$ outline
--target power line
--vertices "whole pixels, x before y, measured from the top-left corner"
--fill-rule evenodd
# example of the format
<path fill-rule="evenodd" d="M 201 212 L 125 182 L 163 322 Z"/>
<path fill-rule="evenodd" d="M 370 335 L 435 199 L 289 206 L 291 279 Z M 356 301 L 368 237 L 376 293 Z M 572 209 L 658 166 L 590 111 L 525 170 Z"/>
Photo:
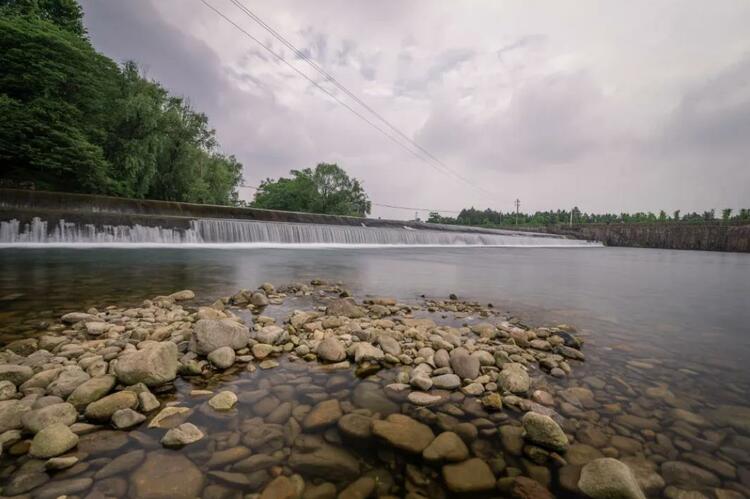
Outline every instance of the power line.
<path fill-rule="evenodd" d="M 431 167 L 442 173 L 446 173 L 451 174 L 494 198 L 494 194 L 473 183 L 464 177 L 451 170 L 447 166 L 442 166 L 442 162 L 437 160 L 441 167 L 431 162 L 416 151 L 407 146 L 356 110 L 340 99 L 334 94 L 322 86 L 286 60 L 281 56 L 277 54 L 269 47 L 236 23 L 211 4 L 204 0 L 200 0 L 203 4 L 236 28 L 239 31 L 259 45 L 265 50 L 275 57 L 279 61 L 283 63 L 308 81 L 335 101 L 381 133 L 389 139 Z M 405 135 L 390 125 L 402 135 Z M 295 52 L 299 52 L 295 47 Z M 386 121 L 381 116 L 381 120 Z M 416 145 L 421 150 L 421 146 Z"/>
<path fill-rule="evenodd" d="M 369 112 L 399 136 L 408 142 L 420 151 L 426 156 L 442 166 L 450 173 L 472 186 L 494 197 L 494 194 L 488 191 L 481 186 L 476 184 L 453 170 L 447 165 L 395 126 L 352 92 L 306 54 L 300 50 L 248 8 L 243 5 L 239 0 L 229 0 L 248 16 L 283 44 L 290 49 L 316 71 L 323 76 L 336 87 Z"/>

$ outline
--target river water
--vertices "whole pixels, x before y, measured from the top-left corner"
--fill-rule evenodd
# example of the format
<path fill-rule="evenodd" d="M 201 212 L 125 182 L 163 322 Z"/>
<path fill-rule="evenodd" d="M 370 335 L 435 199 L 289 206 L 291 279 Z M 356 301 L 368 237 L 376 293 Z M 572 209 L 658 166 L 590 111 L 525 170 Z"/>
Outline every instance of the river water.
<path fill-rule="evenodd" d="M 708 430 L 690 440 L 684 429 L 669 435 L 671 407 L 686 407 L 705 416 L 722 404 L 747 405 L 750 372 L 750 254 L 612 248 L 252 248 L 171 248 L 126 249 L 14 248 L 0 250 L 0 343 L 32 335 L 65 312 L 113 304 L 134 306 L 147 297 L 189 288 L 196 292 L 198 303 L 206 304 L 243 288 L 254 288 L 264 281 L 280 284 L 317 278 L 341 282 L 359 298 L 377 294 L 417 303 L 422 295 L 445 298 L 450 294 L 492 305 L 531 324 L 564 323 L 574 325 L 585 339 L 586 362 L 576 366 L 569 382 L 585 385 L 592 378 L 606 382 L 606 388 L 592 383 L 598 402 L 609 396 L 631 412 L 659 420 L 660 430 L 668 434 L 677 453 L 706 454 L 729 464 L 731 471 L 721 478 L 723 487 L 746 492 L 750 486 L 748 438 L 736 427 L 710 427 L 711 437 L 732 447 L 732 452 L 723 455 L 716 445 L 701 447 Z M 682 403 L 653 401 L 642 394 L 649 387 L 664 387 Z M 646 442 L 653 436 L 647 431 L 613 425 L 615 431 Z M 642 457 L 659 453 L 639 448 L 631 453 Z M 555 480 L 549 487 L 564 494 Z M 630 453 L 625 444 L 619 450 L 621 456 Z M 712 496 L 701 484 L 705 496 Z"/>

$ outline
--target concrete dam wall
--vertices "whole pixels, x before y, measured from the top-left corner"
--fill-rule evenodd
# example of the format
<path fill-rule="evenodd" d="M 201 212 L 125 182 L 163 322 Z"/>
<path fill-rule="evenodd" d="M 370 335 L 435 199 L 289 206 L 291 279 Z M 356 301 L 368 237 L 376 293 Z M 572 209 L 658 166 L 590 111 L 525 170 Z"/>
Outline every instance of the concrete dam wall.
<path fill-rule="evenodd" d="M 718 222 L 692 223 L 668 222 L 658 223 L 608 224 L 582 224 L 570 226 L 551 226 L 532 230 L 584 239 L 598 240 L 608 246 L 717 251 L 736 252 L 750 252 L 750 223 L 726 223 Z"/>
<path fill-rule="evenodd" d="M 307 244 L 338 245 L 408 245 L 529 246 L 586 246 L 590 243 L 559 235 L 364 218 L 161 201 L 128 199 L 89 195 L 9 189 L 0 189 L 0 245 L 32 244 Z"/>

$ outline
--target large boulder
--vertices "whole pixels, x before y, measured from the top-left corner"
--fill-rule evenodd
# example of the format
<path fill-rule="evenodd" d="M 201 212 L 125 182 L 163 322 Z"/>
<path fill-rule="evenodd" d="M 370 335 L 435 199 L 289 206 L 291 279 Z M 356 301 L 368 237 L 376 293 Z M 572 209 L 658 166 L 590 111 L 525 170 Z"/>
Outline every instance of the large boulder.
<path fill-rule="evenodd" d="M 582 492 L 593 499 L 646 499 L 629 467 L 617 459 L 611 458 L 601 458 L 590 462 L 582 468 L 578 486 Z"/>
<path fill-rule="evenodd" d="M 63 423 L 55 423 L 40 430 L 33 438 L 29 450 L 30 455 L 37 458 L 49 458 L 63 454 L 77 445 L 79 437 L 71 431 L 69 427 Z"/>
<path fill-rule="evenodd" d="M 151 344 L 140 350 L 131 353 L 125 354 L 118 358 L 115 367 L 115 373 L 119 381 L 127 386 L 138 383 L 143 383 L 148 386 L 158 386 L 176 379 L 178 363 L 177 357 L 178 353 L 177 345 L 170 341 L 165 341 Z"/>
<path fill-rule="evenodd" d="M 463 379 L 474 379 L 478 377 L 480 372 L 480 361 L 478 357 L 471 356 L 468 351 L 460 347 L 451 351 L 450 356 L 450 364 L 452 369 L 456 375 Z"/>
<path fill-rule="evenodd" d="M 31 433 L 37 433 L 46 427 L 56 423 L 62 423 L 69 426 L 76 422 L 77 418 L 77 411 L 73 405 L 69 403 L 57 403 L 38 409 L 27 412 L 22 416 L 22 422 L 25 429 Z"/>
<path fill-rule="evenodd" d="M 250 333 L 247 327 L 231 319 L 223 319 L 215 320 L 203 319 L 196 322 L 193 328 L 191 343 L 192 350 L 201 355 L 206 355 L 220 347 L 228 346 L 236 350 L 246 347 L 250 338 Z"/>
<path fill-rule="evenodd" d="M 346 357 L 346 351 L 342 343 L 334 337 L 330 336 L 320 342 L 316 350 L 317 355 L 321 360 L 329 362 L 338 362 L 343 361 Z"/>
<path fill-rule="evenodd" d="M 101 398 L 109 393 L 114 387 L 116 383 L 116 379 L 114 375 L 104 375 L 89 379 L 77 387 L 70 395 L 66 401 L 71 404 L 78 410 L 82 410 L 89 404 Z"/>
<path fill-rule="evenodd" d="M 339 298 L 341 299 L 336 299 L 330 302 L 326 308 L 326 315 L 333 316 L 342 316 L 352 318 L 360 318 L 366 315 L 365 310 L 357 305 L 355 301 L 351 298 Z"/>
<path fill-rule="evenodd" d="M 135 409 L 138 404 L 138 398 L 135 392 L 126 390 L 111 394 L 101 399 L 91 403 L 85 408 L 85 415 L 87 419 L 97 422 L 105 422 L 109 420 L 116 411 L 123 409 Z"/>
<path fill-rule="evenodd" d="M 553 419 L 548 416 L 533 412 L 528 412 L 523 416 L 522 421 L 525 433 L 524 435 L 526 439 L 535 444 L 555 451 L 562 452 L 566 450 L 568 446 L 568 438 L 560 427 Z"/>
<path fill-rule="evenodd" d="M 400 414 L 391 414 L 384 420 L 373 420 L 372 425 L 372 433 L 393 446 L 406 452 L 417 454 L 423 452 L 435 438 L 433 433 L 429 426 L 423 424 L 407 416 Z"/>
<path fill-rule="evenodd" d="M 130 496 L 142 499 L 192 499 L 201 495 L 204 483 L 204 474 L 184 455 L 176 452 L 164 451 L 156 451 L 148 454 L 144 463 L 130 475 Z"/>
<path fill-rule="evenodd" d="M 524 367 L 518 363 L 505 363 L 498 377 L 498 385 L 505 391 L 515 394 L 523 394 L 529 391 L 530 385 L 530 378 Z"/>
<path fill-rule="evenodd" d="M 478 492 L 490 490 L 495 487 L 495 478 L 489 465 L 481 459 L 477 458 L 473 458 L 456 464 L 448 464 L 443 466 L 442 471 L 446 485 L 450 491 L 457 493 L 463 493 Z"/>
<path fill-rule="evenodd" d="M 294 445 L 288 462 L 290 467 L 296 471 L 306 475 L 337 481 L 350 480 L 360 477 L 360 467 L 356 458 L 346 450 L 327 443 L 320 437 L 309 435 L 301 435 L 294 441 Z"/>

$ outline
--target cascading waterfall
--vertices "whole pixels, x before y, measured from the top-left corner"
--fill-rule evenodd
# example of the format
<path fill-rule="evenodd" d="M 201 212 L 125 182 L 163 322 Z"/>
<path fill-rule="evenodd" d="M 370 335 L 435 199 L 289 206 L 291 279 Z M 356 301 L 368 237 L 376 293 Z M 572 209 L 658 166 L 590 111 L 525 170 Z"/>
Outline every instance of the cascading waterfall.
<path fill-rule="evenodd" d="M 191 220 L 189 229 L 183 229 L 141 226 L 76 224 L 61 220 L 52 226 L 38 218 L 34 218 L 31 223 L 21 224 L 18 220 L 0 221 L 0 245 L 21 245 L 54 243 L 75 245 L 116 244 L 270 244 L 323 245 L 385 245 L 462 246 L 590 246 L 589 242 L 544 235 L 531 235 L 518 232 L 496 233 L 465 232 L 442 230 L 418 230 L 410 227 L 398 228 L 255 221 L 222 219 L 203 219 Z"/>

